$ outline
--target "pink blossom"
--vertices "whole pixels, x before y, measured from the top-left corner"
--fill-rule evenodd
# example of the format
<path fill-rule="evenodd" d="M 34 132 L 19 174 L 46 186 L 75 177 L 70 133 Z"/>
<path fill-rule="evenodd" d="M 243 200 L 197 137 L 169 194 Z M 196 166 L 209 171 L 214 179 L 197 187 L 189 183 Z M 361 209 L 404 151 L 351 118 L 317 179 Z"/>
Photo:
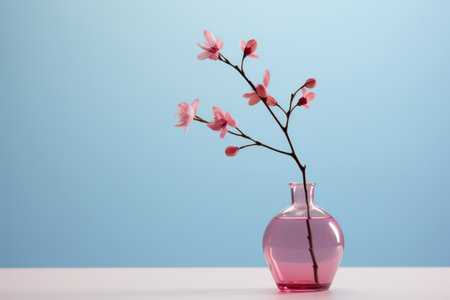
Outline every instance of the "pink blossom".
<path fill-rule="evenodd" d="M 246 43 L 242 40 L 240 40 L 240 46 L 244 53 L 244 57 L 248 56 L 252 58 L 259 58 L 259 56 L 252 53 L 256 51 L 258 45 L 256 40 L 255 39 L 251 39 Z"/>
<path fill-rule="evenodd" d="M 200 99 L 196 99 L 191 103 L 193 104 L 189 104 L 186 102 L 182 102 L 178 104 L 178 110 L 176 114 L 179 119 L 179 124 L 173 126 L 178 127 L 185 127 L 185 133 L 187 133 L 189 125 L 193 120 L 197 112 L 198 107 Z"/>
<path fill-rule="evenodd" d="M 220 138 L 224 138 L 227 132 L 227 125 L 228 125 L 235 128 L 239 124 L 232 117 L 230 113 L 226 113 L 225 115 L 224 111 L 220 108 L 215 106 L 212 108 L 213 114 L 213 119 L 207 126 L 211 129 L 215 131 L 221 131 L 220 134 Z"/>
<path fill-rule="evenodd" d="M 204 32 L 205 42 L 203 46 L 199 44 L 196 44 L 205 51 L 200 53 L 197 57 L 200 60 L 204 60 L 208 58 L 213 60 L 217 60 L 219 56 L 219 52 L 223 47 L 223 43 L 219 36 L 217 39 L 217 42 L 213 34 L 209 30 L 205 30 Z"/>
<path fill-rule="evenodd" d="M 245 98 L 249 98 L 249 105 L 254 105 L 261 101 L 261 98 L 266 100 L 267 105 L 272 106 L 276 105 L 277 103 L 276 101 L 272 96 L 268 95 L 267 89 L 270 82 L 270 71 L 266 70 L 263 77 L 263 84 L 258 84 L 256 87 L 256 92 L 248 93 L 244 94 L 243 97 Z"/>
<path fill-rule="evenodd" d="M 238 154 L 239 150 L 240 149 L 236 146 L 228 146 L 225 150 L 225 154 L 230 157 L 236 156 Z"/>
<path fill-rule="evenodd" d="M 308 91 L 304 88 L 301 89 L 302 93 L 302 97 L 299 99 L 298 104 L 299 106 L 303 106 L 308 109 L 311 107 L 307 104 L 307 103 L 314 100 L 315 96 L 315 93 L 313 92 L 306 92 Z"/>
<path fill-rule="evenodd" d="M 304 85 L 306 88 L 310 88 L 311 89 L 315 87 L 317 83 L 317 80 L 313 78 L 310 78 L 306 80 Z"/>

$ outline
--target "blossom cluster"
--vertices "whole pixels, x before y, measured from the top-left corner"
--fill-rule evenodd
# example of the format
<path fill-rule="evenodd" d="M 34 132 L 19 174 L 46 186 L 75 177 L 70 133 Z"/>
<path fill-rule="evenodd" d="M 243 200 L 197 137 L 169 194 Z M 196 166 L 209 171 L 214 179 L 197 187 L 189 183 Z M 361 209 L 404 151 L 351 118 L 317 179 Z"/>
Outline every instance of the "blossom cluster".
<path fill-rule="evenodd" d="M 287 119 L 286 126 L 286 131 L 290 115 L 295 107 L 301 107 L 310 108 L 308 103 L 314 100 L 316 93 L 306 90 L 315 88 L 317 83 L 316 79 L 312 78 L 307 79 L 303 85 L 292 95 L 291 102 L 288 111 L 283 110 L 274 97 L 269 94 L 268 89 L 270 81 L 270 72 L 266 69 L 263 76 L 262 84 L 253 85 L 247 78 L 243 69 L 243 63 L 245 58 L 260 58 L 255 53 L 259 44 L 254 38 L 247 41 L 240 40 L 240 47 L 243 53 L 242 56 L 241 68 L 230 63 L 220 52 L 223 47 L 223 43 L 219 36 L 217 40 L 211 31 L 205 30 L 204 35 L 205 41 L 203 45 L 197 44 L 203 51 L 196 57 L 200 60 L 210 59 L 214 61 L 219 60 L 228 64 L 238 70 L 241 74 L 249 83 L 253 91 L 248 93 L 244 93 L 243 97 L 247 99 L 250 106 L 256 105 L 262 101 L 270 111 L 270 107 L 277 106 L 286 114 Z M 220 138 L 224 138 L 228 132 L 241 137 L 251 140 L 256 143 L 240 147 L 234 146 L 228 146 L 225 150 L 226 156 L 234 156 L 243 148 L 254 145 L 263 146 L 273 150 L 272 148 L 254 140 L 246 135 L 237 128 L 238 122 L 233 118 L 229 112 L 225 113 L 220 107 L 214 106 L 212 109 L 212 120 L 208 122 L 197 116 L 197 112 L 200 100 L 196 98 L 192 103 L 182 102 L 178 104 L 178 110 L 176 114 L 180 122 L 174 127 L 185 127 L 186 134 L 191 122 L 195 120 L 205 123 L 207 127 L 214 131 L 220 132 Z M 292 107 L 292 101 L 299 90 L 302 94 L 298 101 Z M 230 127 L 239 131 L 239 133 L 229 131 Z"/>

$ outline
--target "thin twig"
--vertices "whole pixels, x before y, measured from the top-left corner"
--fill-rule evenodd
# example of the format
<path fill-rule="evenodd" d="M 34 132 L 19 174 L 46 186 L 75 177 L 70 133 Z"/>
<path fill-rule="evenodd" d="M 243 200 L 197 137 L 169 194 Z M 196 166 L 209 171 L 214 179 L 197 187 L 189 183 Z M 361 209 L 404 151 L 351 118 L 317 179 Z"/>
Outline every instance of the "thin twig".
<path fill-rule="evenodd" d="M 280 108 L 286 116 L 287 118 L 288 115 L 286 111 L 277 103 L 276 102 L 276 106 Z"/>
<path fill-rule="evenodd" d="M 300 87 L 292 94 L 291 95 L 289 107 L 287 114 L 286 123 L 285 127 L 287 131 L 288 128 L 290 117 L 292 113 L 292 112 L 296 107 L 298 105 L 294 105 L 294 107 L 292 107 L 292 104 L 295 97 L 298 92 L 303 88 L 304 88 L 305 84 L 304 84 Z"/>
<path fill-rule="evenodd" d="M 263 143 L 259 141 L 254 139 L 247 135 L 240 129 L 238 127 L 234 128 L 240 133 L 236 133 L 232 131 L 228 130 L 226 131 L 229 133 L 236 136 L 247 139 L 253 141 L 255 145 L 264 147 L 266 148 L 285 155 L 291 156 L 293 154 L 288 152 L 287 152 L 274 148 Z M 194 116 L 194 121 L 196 121 L 208 124 L 211 123 L 198 116 Z"/>
<path fill-rule="evenodd" d="M 250 144 L 239 147 L 239 149 L 242 149 L 253 146 L 257 146 L 257 144 L 253 143 L 255 144 Z"/>

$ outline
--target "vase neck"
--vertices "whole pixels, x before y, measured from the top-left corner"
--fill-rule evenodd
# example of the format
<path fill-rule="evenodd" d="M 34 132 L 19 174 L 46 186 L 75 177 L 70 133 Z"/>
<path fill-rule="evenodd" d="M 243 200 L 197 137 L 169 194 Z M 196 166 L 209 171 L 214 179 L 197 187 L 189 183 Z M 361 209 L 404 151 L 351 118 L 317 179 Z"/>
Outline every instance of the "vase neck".
<path fill-rule="evenodd" d="M 306 206 L 307 202 L 306 201 L 305 192 L 303 183 L 290 183 L 289 185 L 291 189 L 291 204 L 302 205 Z M 310 207 L 314 205 L 314 191 L 315 183 L 306 183 L 307 196 L 307 200 Z"/>

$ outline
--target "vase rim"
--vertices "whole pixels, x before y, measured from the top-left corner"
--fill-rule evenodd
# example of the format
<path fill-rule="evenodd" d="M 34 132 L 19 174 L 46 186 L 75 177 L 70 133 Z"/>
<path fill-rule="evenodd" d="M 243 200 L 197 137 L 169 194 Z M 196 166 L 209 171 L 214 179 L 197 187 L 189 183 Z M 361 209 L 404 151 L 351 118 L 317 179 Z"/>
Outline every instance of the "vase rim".
<path fill-rule="evenodd" d="M 303 182 L 293 182 L 289 183 L 289 186 L 291 187 L 298 186 L 302 186 L 304 185 Z M 306 185 L 309 186 L 314 186 L 317 184 L 314 182 L 307 182 Z"/>

